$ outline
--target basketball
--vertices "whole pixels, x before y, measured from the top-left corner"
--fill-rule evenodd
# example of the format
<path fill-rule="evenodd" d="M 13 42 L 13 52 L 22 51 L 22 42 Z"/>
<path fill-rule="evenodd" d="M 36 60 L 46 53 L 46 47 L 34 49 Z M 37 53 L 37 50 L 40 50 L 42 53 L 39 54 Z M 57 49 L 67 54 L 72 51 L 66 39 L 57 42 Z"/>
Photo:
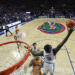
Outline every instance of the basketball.
<path fill-rule="evenodd" d="M 69 20 L 66 22 L 66 26 L 69 28 L 73 28 L 75 25 L 75 21 L 71 20 Z"/>

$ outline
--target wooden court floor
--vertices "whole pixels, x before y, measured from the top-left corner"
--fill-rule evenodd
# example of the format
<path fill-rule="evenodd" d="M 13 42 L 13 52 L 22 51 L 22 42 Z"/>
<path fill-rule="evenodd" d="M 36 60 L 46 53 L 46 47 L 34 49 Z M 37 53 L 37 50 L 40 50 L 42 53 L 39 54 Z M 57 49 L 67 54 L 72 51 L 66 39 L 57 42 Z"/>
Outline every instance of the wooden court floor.
<path fill-rule="evenodd" d="M 56 34 L 49 34 L 43 33 L 37 29 L 38 27 L 39 26 L 43 24 L 45 22 L 53 22 L 60 23 L 64 25 L 66 28 L 66 21 L 69 19 L 62 19 L 58 18 L 60 19 L 36 19 L 31 21 L 27 23 L 22 26 L 19 27 L 21 32 L 25 32 L 26 33 L 26 37 L 21 39 L 23 40 L 21 41 L 24 41 L 28 43 L 30 45 L 35 42 L 37 42 L 38 46 L 39 49 L 43 49 L 43 46 L 48 43 L 48 44 L 52 44 L 53 49 L 54 48 L 66 37 L 67 33 L 67 27 L 64 32 Z M 75 75 L 75 30 L 71 35 L 67 42 L 65 44 L 61 49 L 56 56 L 55 69 L 54 75 Z M 13 36 L 10 36 L 6 37 L 5 34 L 1 36 L 0 37 L 0 43 L 9 42 L 7 41 L 12 41 L 14 40 L 14 36 L 15 32 L 13 29 L 12 34 L 13 32 Z M 5 59 L 0 59 L 0 61 L 2 61 L 6 59 L 6 56 L 2 53 L 4 53 L 4 51 L 1 47 L 2 50 L 0 50 L 0 56 L 3 56 L 4 58 Z M 14 57 L 12 53 L 11 53 L 13 45 L 12 47 L 11 45 L 11 50 L 8 54 L 8 48 L 6 48 L 6 51 L 9 58 L 10 53 L 9 55 L 10 52 L 13 59 L 18 59 Z M 28 65 L 25 65 L 25 67 L 27 70 L 26 75 L 32 75 L 30 74 L 31 70 L 32 69 L 29 69 Z M 26 62 L 27 63 L 29 63 L 32 58 L 31 55 Z M 10 60 L 11 62 L 11 59 L 7 60 L 9 61 Z M 43 41 L 40 41 L 41 40 Z"/>

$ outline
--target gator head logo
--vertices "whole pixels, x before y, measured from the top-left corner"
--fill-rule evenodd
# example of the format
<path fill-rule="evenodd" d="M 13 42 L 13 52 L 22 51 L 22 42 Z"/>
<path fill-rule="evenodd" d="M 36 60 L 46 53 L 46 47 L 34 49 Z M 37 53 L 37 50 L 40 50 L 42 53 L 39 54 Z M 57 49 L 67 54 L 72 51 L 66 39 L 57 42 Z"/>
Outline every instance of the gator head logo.
<path fill-rule="evenodd" d="M 52 23 L 45 22 L 44 24 L 38 27 L 38 29 L 42 32 L 50 34 L 54 34 L 62 32 L 65 30 L 65 26 L 61 24 L 57 23 L 50 22 Z"/>

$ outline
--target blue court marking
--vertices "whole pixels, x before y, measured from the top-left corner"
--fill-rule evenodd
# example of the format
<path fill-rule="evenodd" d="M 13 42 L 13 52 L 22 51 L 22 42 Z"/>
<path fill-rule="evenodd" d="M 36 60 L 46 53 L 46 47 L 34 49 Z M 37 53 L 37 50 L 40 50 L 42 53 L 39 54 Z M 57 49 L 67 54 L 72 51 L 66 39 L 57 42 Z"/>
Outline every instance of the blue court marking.
<path fill-rule="evenodd" d="M 75 75 L 74 66 L 73 66 L 71 58 L 68 51 L 67 47 L 64 45 L 65 49 L 66 50 L 69 61 L 74 74 Z M 44 39 L 36 41 L 35 40 L 36 43 L 42 41 L 46 40 L 50 40 L 58 42 L 59 42 L 61 41 L 50 39 Z M 53 70 L 54 72 L 55 69 L 55 65 L 54 63 Z"/>
<path fill-rule="evenodd" d="M 66 46 L 64 46 L 68 56 L 70 62 L 74 75 L 75 75 L 74 67 L 72 63 L 73 63 L 69 54 L 68 50 Z"/>

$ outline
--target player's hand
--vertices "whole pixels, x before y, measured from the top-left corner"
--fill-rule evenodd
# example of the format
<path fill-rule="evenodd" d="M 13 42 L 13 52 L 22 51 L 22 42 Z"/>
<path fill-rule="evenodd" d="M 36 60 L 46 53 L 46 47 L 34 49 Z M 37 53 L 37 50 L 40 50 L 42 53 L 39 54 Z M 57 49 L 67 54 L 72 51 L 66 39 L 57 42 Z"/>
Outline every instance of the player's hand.
<path fill-rule="evenodd" d="M 68 31 L 70 33 L 72 33 L 74 31 L 71 27 Z"/>

